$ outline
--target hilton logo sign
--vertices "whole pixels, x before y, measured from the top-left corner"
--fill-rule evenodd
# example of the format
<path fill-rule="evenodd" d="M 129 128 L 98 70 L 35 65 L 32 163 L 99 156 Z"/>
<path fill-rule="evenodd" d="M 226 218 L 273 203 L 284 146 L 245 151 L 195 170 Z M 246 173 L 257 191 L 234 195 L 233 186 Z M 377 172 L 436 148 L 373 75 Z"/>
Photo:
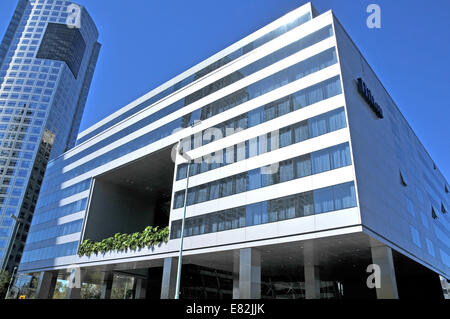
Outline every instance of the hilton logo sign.
<path fill-rule="evenodd" d="M 383 117 L 383 112 L 381 108 L 375 101 L 373 96 L 370 91 L 367 87 L 364 81 L 360 78 L 357 79 L 358 87 L 358 91 L 367 103 L 378 118 L 382 119 L 384 116 Z"/>

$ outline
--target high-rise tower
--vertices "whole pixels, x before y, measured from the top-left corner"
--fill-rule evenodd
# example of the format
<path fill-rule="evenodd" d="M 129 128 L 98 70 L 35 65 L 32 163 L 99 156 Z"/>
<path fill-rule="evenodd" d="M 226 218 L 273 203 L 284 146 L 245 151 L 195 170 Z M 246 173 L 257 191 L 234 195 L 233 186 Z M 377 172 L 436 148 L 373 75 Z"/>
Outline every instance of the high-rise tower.
<path fill-rule="evenodd" d="M 2 269 L 12 270 L 19 263 L 39 193 L 48 160 L 56 157 L 74 145 L 100 49 L 97 28 L 86 10 L 80 6 L 65 0 L 19 0 L 18 4 L 0 47 L 0 238 L 0 260 Z"/>

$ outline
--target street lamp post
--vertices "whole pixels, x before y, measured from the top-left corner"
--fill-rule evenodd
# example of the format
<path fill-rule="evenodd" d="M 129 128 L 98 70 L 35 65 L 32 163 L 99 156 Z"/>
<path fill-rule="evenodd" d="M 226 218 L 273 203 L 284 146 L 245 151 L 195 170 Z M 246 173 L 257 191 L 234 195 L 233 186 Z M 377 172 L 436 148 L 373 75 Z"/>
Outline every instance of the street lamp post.
<path fill-rule="evenodd" d="M 186 214 L 187 200 L 189 183 L 190 167 L 192 162 L 192 158 L 190 158 L 187 154 L 183 152 L 182 148 L 179 147 L 178 151 L 180 155 L 188 160 L 187 173 L 187 177 L 185 190 L 184 203 L 184 209 L 181 228 L 180 245 L 178 264 L 177 277 L 176 286 L 175 299 L 179 299 L 180 291 L 181 274 L 182 262 L 182 256 L 184 236 L 185 220 Z"/>

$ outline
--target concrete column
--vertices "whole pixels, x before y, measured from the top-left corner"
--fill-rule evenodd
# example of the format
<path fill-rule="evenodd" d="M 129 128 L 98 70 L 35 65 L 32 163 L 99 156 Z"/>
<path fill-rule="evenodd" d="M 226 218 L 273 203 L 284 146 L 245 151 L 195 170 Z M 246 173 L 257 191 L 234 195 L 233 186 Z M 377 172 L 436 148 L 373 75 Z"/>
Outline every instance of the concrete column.
<path fill-rule="evenodd" d="M 240 250 L 239 263 L 239 299 L 261 299 L 261 256 L 259 251 L 253 248 L 245 248 Z"/>
<path fill-rule="evenodd" d="M 84 278 L 84 276 L 86 272 L 86 270 L 81 268 L 74 268 L 75 274 L 76 275 L 72 277 L 73 281 L 71 285 L 69 282 L 69 286 L 67 292 L 66 299 L 81 299 L 81 289 Z"/>
<path fill-rule="evenodd" d="M 398 293 L 395 272 L 393 258 L 392 253 L 392 249 L 387 246 L 383 245 L 381 246 L 375 246 L 371 248 L 372 261 L 374 265 L 378 265 L 380 268 L 379 278 L 380 280 L 380 288 L 376 288 L 377 299 L 398 299 Z"/>
<path fill-rule="evenodd" d="M 114 274 L 113 272 L 105 272 L 102 284 L 101 293 L 101 299 L 110 299 L 112 290 Z"/>
<path fill-rule="evenodd" d="M 305 288 L 305 299 L 320 299 L 320 272 L 315 256 L 317 255 L 314 248 L 314 244 L 312 241 L 304 242 L 303 248 L 304 247 L 303 255 L 304 257 L 304 266 Z"/>
<path fill-rule="evenodd" d="M 175 297 L 176 284 L 177 274 L 178 258 L 174 257 L 166 258 L 165 257 L 164 261 L 162 281 L 161 290 L 161 299 L 174 299 Z"/>
<path fill-rule="evenodd" d="M 38 286 L 36 292 L 36 299 L 52 299 L 53 297 L 54 292 L 57 280 L 57 273 L 49 272 L 41 272 Z"/>
<path fill-rule="evenodd" d="M 233 299 L 239 299 L 239 264 L 240 266 L 239 259 L 240 257 L 239 250 L 237 250 L 233 252 L 233 271 L 232 275 L 233 279 Z"/>
<path fill-rule="evenodd" d="M 135 282 L 136 282 L 135 289 L 135 299 L 144 299 L 146 298 L 146 294 L 147 280 L 141 278 L 137 278 Z"/>

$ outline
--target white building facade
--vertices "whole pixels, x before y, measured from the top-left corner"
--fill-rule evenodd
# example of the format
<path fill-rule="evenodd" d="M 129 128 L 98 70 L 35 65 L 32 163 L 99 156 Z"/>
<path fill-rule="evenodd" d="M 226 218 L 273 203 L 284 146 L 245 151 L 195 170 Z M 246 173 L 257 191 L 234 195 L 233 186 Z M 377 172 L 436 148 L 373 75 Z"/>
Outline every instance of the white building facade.
<path fill-rule="evenodd" d="M 134 277 L 134 298 L 173 298 L 175 294 L 176 268 L 180 246 L 181 224 L 186 204 L 181 298 L 395 298 L 416 295 L 441 296 L 439 275 L 450 278 L 449 186 L 376 76 L 331 11 L 320 14 L 308 3 L 259 30 L 157 88 L 81 133 L 75 147 L 49 163 L 37 209 L 19 270 L 24 274 L 39 274 L 40 282 L 36 292 L 38 298 L 51 298 L 55 283 L 68 269 L 79 268 L 82 280 L 88 281 L 89 273 L 102 273 L 102 298 L 109 298 L 115 272 Z M 141 231 L 147 226 L 170 227 L 169 241 L 154 247 L 77 256 L 78 246 L 86 239 L 100 241 L 115 234 Z M 381 286 L 373 289 L 367 285 L 367 266 L 379 265 Z M 191 160 L 187 182 L 188 161 L 173 150 L 180 145 Z M 67 298 L 80 298 L 81 288 L 68 289 Z M 214 275 L 218 285 L 204 284 Z M 423 290 L 411 292 L 411 285 Z"/>

